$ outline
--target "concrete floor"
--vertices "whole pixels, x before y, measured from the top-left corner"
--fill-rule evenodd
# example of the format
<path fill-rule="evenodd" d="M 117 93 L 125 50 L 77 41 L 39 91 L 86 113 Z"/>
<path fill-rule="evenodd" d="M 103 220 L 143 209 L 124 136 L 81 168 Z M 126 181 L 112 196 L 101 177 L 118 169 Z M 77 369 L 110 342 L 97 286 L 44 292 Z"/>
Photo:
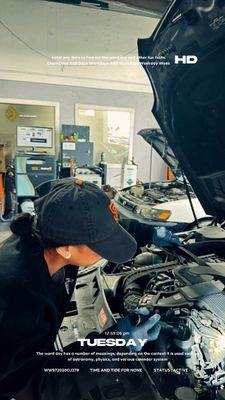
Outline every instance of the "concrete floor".
<path fill-rule="evenodd" d="M 4 241 L 6 238 L 10 236 L 11 232 L 9 226 L 9 222 L 0 222 L 0 242 Z"/>

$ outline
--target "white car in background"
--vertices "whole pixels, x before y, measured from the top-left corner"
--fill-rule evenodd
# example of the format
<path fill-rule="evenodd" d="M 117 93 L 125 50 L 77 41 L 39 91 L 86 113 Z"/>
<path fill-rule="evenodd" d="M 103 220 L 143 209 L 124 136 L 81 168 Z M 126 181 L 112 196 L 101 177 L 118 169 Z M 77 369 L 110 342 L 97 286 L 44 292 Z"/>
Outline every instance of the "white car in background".
<path fill-rule="evenodd" d="M 153 147 L 172 171 L 174 176 L 174 180 L 161 181 L 136 185 L 122 189 L 115 196 L 115 203 L 121 218 L 135 219 L 153 226 L 165 226 L 175 232 L 191 228 L 196 225 L 195 217 L 200 221 L 199 224 L 208 223 L 212 218 L 207 216 L 199 201 L 196 197 L 190 185 L 183 177 L 179 164 L 172 150 L 168 145 L 163 133 L 160 129 L 143 129 L 138 134 L 148 143 Z M 187 190 L 190 195 L 188 200 Z M 193 209 L 195 214 L 194 218 Z"/>

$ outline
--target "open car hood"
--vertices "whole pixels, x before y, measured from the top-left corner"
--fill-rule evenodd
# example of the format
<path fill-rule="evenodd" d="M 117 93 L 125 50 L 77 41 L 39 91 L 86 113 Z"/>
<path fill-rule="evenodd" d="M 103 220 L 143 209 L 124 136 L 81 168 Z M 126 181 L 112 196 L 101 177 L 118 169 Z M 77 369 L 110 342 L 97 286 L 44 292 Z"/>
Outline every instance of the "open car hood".
<path fill-rule="evenodd" d="M 175 154 L 183 170 L 207 214 L 214 215 L 221 219 L 225 219 L 225 126 L 224 122 L 225 110 L 225 0 L 200 0 L 178 0 L 173 2 L 164 15 L 151 37 L 147 39 L 138 40 L 139 56 L 144 57 L 155 57 L 155 61 L 160 60 L 169 64 L 167 65 L 144 65 L 142 57 L 141 61 L 149 77 L 152 84 L 155 99 L 152 111 Z M 187 59 L 183 59 L 183 63 L 174 64 L 176 55 L 181 56 L 197 56 L 198 61 L 194 64 L 187 64 Z"/>
<path fill-rule="evenodd" d="M 120 13 L 124 13 L 133 14 L 144 16 L 154 16 L 158 17 L 161 16 L 167 7 L 171 0 L 122 0 L 118 1 L 114 0 L 44 0 L 46 1 L 55 3 L 59 3 L 77 6 L 85 6 L 107 11 L 115 11 Z"/>
<path fill-rule="evenodd" d="M 165 137 L 160 129 L 143 129 L 138 132 L 138 135 L 142 136 L 144 140 L 152 146 L 172 171 L 174 176 L 177 178 L 181 178 L 181 171 L 179 167 L 179 163 L 175 157 L 175 156 Z"/>

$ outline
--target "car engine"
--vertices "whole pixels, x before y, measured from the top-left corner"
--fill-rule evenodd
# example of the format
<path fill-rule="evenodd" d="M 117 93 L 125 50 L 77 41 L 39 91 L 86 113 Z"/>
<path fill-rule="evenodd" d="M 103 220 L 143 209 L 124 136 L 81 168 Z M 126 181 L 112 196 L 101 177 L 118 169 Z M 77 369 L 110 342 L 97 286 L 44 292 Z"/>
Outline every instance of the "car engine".
<path fill-rule="evenodd" d="M 164 356 L 155 363 L 148 362 L 144 363 L 162 399 L 196 400 L 223 399 L 225 380 L 225 230 L 214 226 L 201 228 L 191 233 L 185 233 L 186 243 L 183 237 L 183 245 L 170 249 L 161 249 L 151 245 L 142 253 L 136 256 L 131 262 L 124 265 L 111 265 L 107 263 L 84 269 L 80 271 L 76 292 L 76 337 L 84 338 L 96 334 L 101 334 L 115 324 L 115 320 L 128 314 L 138 307 L 146 307 L 153 313 L 159 313 L 161 317 L 160 322 L 162 326 L 158 340 L 154 342 L 147 342 L 142 351 L 158 352 Z M 99 313 L 104 310 L 106 323 L 102 325 L 99 321 Z M 71 324 L 67 324 L 68 332 Z"/>
<path fill-rule="evenodd" d="M 172 331 L 173 338 L 165 333 L 165 339 L 167 343 L 167 353 L 171 354 L 166 363 L 172 373 L 177 374 L 176 369 L 186 366 L 187 368 L 182 378 L 191 382 L 195 381 L 198 386 L 203 388 L 223 385 L 225 381 L 225 296 L 223 292 L 225 279 L 225 276 L 219 281 L 213 279 L 209 281 L 209 275 L 205 275 L 204 278 L 197 279 L 197 283 L 192 282 L 192 286 L 184 284 L 183 276 L 192 274 L 190 273 L 199 267 L 195 264 L 190 263 L 187 268 L 178 267 L 177 272 L 174 266 L 167 263 L 165 267 L 156 270 L 152 269 L 147 278 L 149 282 L 144 283 L 145 287 L 141 296 L 139 282 L 143 280 L 143 276 L 135 280 L 135 288 L 131 286 L 126 290 L 126 294 L 124 300 L 124 305 L 126 311 L 130 311 L 137 306 L 146 306 L 157 312 L 161 315 L 161 320 L 166 321 L 168 325 L 176 329 Z M 209 258 L 200 258 L 206 262 L 210 262 L 211 267 L 208 267 L 207 274 L 212 267 L 212 273 L 216 274 L 214 267 L 215 262 L 217 269 L 225 275 L 225 263 L 211 254 Z M 204 291 L 215 294 L 202 296 Z M 183 357 L 176 357 L 178 352 Z M 184 275 L 179 277 L 179 271 Z"/>

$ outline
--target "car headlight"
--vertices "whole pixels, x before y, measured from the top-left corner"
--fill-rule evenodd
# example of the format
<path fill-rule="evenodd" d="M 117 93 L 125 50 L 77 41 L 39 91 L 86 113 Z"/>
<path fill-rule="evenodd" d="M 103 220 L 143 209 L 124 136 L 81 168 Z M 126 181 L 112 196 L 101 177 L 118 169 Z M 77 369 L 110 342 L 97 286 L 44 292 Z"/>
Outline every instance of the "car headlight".
<path fill-rule="evenodd" d="M 157 221 L 166 221 L 171 215 L 171 211 L 169 210 L 162 210 L 144 206 L 137 206 L 134 211 L 135 211 L 135 213 L 145 218 L 151 219 Z"/>

